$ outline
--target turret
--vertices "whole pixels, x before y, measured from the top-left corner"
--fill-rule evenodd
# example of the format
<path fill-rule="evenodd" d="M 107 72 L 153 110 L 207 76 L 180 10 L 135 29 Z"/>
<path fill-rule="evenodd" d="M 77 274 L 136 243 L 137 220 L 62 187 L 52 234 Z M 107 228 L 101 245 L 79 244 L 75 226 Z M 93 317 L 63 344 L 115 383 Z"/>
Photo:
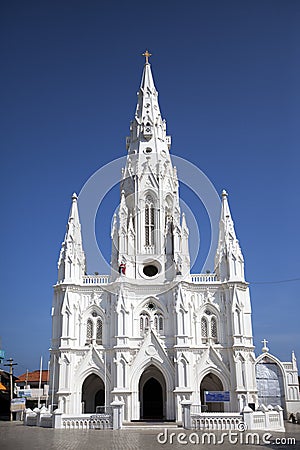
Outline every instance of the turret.
<path fill-rule="evenodd" d="M 228 193 L 223 189 L 222 196 L 221 214 L 219 226 L 219 237 L 217 250 L 215 260 L 215 270 L 219 279 L 222 281 L 245 281 L 244 270 L 244 260 L 238 239 L 237 239 L 231 214 L 228 202 Z"/>
<path fill-rule="evenodd" d="M 79 283 L 85 273 L 86 269 L 85 255 L 83 249 L 82 242 L 81 227 L 79 217 L 77 199 L 76 193 L 74 193 L 72 197 L 72 203 L 67 226 L 67 229 L 64 240 L 62 244 L 58 264 L 58 282 L 73 283 Z"/>

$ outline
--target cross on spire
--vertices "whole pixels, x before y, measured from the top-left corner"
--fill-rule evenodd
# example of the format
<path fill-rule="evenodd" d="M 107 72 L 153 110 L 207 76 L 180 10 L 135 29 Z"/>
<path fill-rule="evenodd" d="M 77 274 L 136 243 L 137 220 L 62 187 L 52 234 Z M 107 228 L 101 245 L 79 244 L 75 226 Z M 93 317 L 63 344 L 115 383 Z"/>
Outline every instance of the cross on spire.
<path fill-rule="evenodd" d="M 153 55 L 147 51 L 149 50 L 146 50 L 145 53 L 142 54 L 142 56 L 145 56 L 146 62 L 147 65 L 148 63 L 149 57 L 150 57 Z"/>
<path fill-rule="evenodd" d="M 266 353 L 267 351 L 268 353 L 269 349 L 267 346 L 268 341 L 265 339 L 264 338 L 261 342 L 263 343 L 263 346 L 262 351 Z"/>

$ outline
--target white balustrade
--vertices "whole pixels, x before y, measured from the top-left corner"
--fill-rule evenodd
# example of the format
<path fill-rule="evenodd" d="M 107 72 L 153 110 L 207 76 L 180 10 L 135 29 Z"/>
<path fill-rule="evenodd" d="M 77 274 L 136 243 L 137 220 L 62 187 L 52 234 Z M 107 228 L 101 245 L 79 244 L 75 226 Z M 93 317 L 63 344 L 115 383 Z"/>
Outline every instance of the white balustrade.
<path fill-rule="evenodd" d="M 208 273 L 210 274 L 191 274 L 190 277 L 190 281 L 194 283 L 213 283 L 217 281 L 217 275 L 213 273 Z"/>
<path fill-rule="evenodd" d="M 110 281 L 110 276 L 108 275 L 86 275 L 84 276 L 83 277 L 83 284 L 88 285 L 97 285 L 108 284 Z"/>
<path fill-rule="evenodd" d="M 215 412 L 205 413 L 201 412 L 201 405 L 191 405 L 191 428 L 199 430 L 233 430 L 237 431 L 254 430 L 284 431 L 283 411 L 281 407 L 277 406 L 274 408 L 261 405 L 256 412 L 247 406 L 244 408 L 242 413 L 229 413 Z"/>
<path fill-rule="evenodd" d="M 243 416 L 239 413 L 223 413 L 219 412 L 213 413 L 201 413 L 201 405 L 191 405 L 191 421 L 193 429 L 202 430 L 239 430 L 239 424 L 243 421 Z"/>
<path fill-rule="evenodd" d="M 62 428 L 65 429 L 108 429 L 112 428 L 112 422 L 110 414 L 96 414 L 92 415 L 88 414 L 83 414 L 77 417 L 71 416 L 62 415 Z"/>

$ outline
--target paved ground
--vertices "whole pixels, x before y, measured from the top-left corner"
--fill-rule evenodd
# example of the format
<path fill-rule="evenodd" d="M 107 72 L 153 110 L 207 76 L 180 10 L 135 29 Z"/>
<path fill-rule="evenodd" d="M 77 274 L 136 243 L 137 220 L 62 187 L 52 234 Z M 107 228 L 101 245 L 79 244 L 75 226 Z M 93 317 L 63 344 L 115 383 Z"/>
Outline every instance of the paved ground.
<path fill-rule="evenodd" d="M 118 431 L 104 430 L 91 430 L 87 431 L 73 430 L 59 430 L 31 427 L 26 427 L 20 422 L 0 422 L 0 450 L 61 450 L 87 450 L 91 449 L 102 450 L 154 450 L 159 449 L 163 450 L 194 449 L 199 448 L 207 450 L 219 447 L 223 450 L 243 449 L 247 450 L 264 449 L 275 449 L 280 450 L 285 449 L 296 450 L 300 450 L 300 425 L 287 424 L 286 429 L 286 433 L 278 433 L 269 438 L 269 444 L 264 444 L 262 440 L 262 434 L 259 435 L 260 443 L 254 445 L 242 443 L 246 437 L 246 433 L 237 433 L 237 435 L 232 435 L 230 443 L 228 436 L 224 436 L 224 444 L 218 443 L 221 439 L 221 433 L 215 434 L 216 442 L 208 444 L 206 438 L 206 443 L 202 444 L 203 433 L 198 432 L 193 434 L 180 429 L 173 428 L 168 430 L 166 435 L 163 429 L 127 429 Z M 295 438 L 296 443 L 291 445 L 287 441 L 288 438 Z M 162 433 L 158 442 L 157 437 L 158 433 Z M 276 438 L 282 440 L 275 443 Z M 198 438 L 200 443 L 195 443 Z M 186 433 L 182 437 L 180 433 Z M 236 438 L 240 441 L 235 443 Z M 175 432 L 175 436 L 170 435 Z M 189 442 L 190 439 L 194 444 Z"/>

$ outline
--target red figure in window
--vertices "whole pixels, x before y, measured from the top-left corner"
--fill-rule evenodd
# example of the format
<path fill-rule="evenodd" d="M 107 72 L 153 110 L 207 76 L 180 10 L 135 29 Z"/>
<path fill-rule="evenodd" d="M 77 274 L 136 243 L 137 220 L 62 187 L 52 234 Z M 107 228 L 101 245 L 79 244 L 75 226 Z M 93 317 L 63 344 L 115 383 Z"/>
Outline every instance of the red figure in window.
<path fill-rule="evenodd" d="M 126 264 L 122 262 L 119 267 L 119 273 L 123 275 L 127 274 L 126 273 Z"/>

